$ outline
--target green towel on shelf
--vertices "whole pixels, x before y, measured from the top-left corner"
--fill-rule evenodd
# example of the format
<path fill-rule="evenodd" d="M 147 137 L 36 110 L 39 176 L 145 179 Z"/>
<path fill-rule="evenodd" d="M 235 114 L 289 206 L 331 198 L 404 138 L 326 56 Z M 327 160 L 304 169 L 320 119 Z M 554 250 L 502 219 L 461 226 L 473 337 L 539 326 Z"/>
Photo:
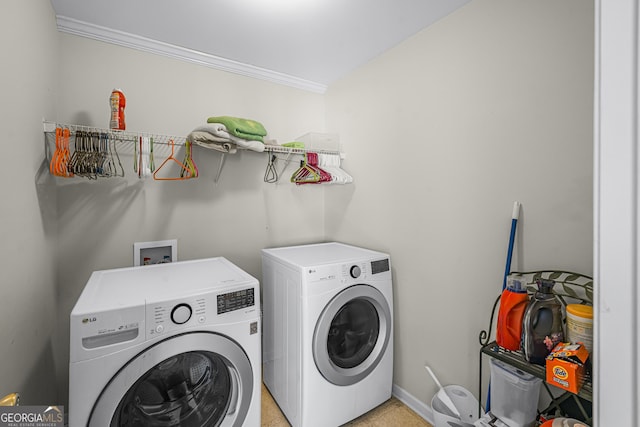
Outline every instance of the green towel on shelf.
<path fill-rule="evenodd" d="M 237 137 L 248 140 L 263 141 L 263 137 L 267 135 L 267 132 L 261 123 L 253 120 L 227 116 L 219 116 L 215 117 L 209 117 L 207 120 L 208 123 L 219 123 L 224 125 L 229 133 Z"/>
<path fill-rule="evenodd" d="M 291 142 L 290 142 L 282 144 L 283 147 L 291 148 L 295 148 L 304 149 L 305 146 L 303 142 L 293 141 Z"/>

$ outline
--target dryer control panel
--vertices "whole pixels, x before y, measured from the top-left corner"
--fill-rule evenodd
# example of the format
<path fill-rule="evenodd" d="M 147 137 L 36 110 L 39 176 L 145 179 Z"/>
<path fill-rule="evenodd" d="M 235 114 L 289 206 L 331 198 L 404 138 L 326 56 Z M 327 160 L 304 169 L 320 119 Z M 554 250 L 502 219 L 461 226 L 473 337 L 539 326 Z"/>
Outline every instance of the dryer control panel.
<path fill-rule="evenodd" d="M 372 274 L 376 274 L 389 271 L 390 269 L 390 265 L 388 257 L 383 259 L 371 261 L 371 272 Z"/>
<path fill-rule="evenodd" d="M 357 279 L 364 280 L 374 275 L 385 272 L 390 271 L 390 265 L 388 257 L 383 259 L 370 261 L 371 260 L 350 264 L 346 264 L 342 265 L 342 282 L 345 282 L 345 279 Z"/>

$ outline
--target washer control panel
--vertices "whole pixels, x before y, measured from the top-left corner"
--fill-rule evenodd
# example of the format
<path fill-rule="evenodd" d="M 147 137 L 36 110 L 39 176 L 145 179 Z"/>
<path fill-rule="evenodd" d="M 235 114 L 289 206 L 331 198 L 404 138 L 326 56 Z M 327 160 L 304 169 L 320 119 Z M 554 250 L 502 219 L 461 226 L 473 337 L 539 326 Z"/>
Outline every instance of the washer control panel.
<path fill-rule="evenodd" d="M 217 309 L 217 313 L 221 314 L 253 306 L 255 305 L 255 300 L 254 287 L 240 290 L 216 295 Z"/>
<path fill-rule="evenodd" d="M 206 296 L 203 295 L 195 297 L 172 301 L 148 304 L 146 309 L 147 321 L 147 336 L 151 337 L 188 326 L 205 323 L 208 315 L 209 305 Z"/>
<path fill-rule="evenodd" d="M 239 319 L 256 311 L 256 287 L 250 287 L 214 293 L 210 293 L 169 301 L 148 303 L 146 307 L 146 338 L 153 338 L 170 332 L 213 323 L 217 321 L 217 316 L 225 315 L 225 322 L 230 320 L 228 316 Z"/>

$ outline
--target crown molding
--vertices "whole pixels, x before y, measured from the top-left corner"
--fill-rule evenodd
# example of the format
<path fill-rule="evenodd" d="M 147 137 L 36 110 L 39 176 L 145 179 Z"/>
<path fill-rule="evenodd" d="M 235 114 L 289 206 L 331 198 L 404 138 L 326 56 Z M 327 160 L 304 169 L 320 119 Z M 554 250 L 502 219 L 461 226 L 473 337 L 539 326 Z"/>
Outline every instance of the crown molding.
<path fill-rule="evenodd" d="M 164 56 L 220 70 L 312 92 L 322 94 L 326 92 L 327 86 L 322 84 L 231 60 L 147 38 L 73 19 L 65 16 L 56 15 L 57 27 L 59 31 L 130 48 Z"/>

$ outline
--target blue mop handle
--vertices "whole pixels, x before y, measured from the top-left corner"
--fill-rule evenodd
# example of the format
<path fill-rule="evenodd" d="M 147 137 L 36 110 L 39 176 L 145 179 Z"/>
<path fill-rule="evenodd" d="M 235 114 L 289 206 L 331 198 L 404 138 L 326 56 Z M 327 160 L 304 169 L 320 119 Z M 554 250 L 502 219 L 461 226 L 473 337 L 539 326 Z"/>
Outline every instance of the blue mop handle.
<path fill-rule="evenodd" d="M 520 203 L 516 200 L 513 207 L 511 227 L 508 248 L 507 257 L 502 289 L 504 291 L 506 287 L 507 283 L 507 278 L 510 273 L 511 269 L 512 256 L 515 238 L 516 231 L 520 208 Z M 485 412 L 489 412 L 491 405 L 491 385 L 489 382 L 487 393 L 487 398 L 485 408 Z"/>
<path fill-rule="evenodd" d="M 506 289 L 507 281 L 507 277 L 510 273 L 511 269 L 512 257 L 518 218 L 519 217 L 520 203 L 516 201 L 513 208 L 510 234 L 508 250 L 504 276 L 502 290 Z"/>

